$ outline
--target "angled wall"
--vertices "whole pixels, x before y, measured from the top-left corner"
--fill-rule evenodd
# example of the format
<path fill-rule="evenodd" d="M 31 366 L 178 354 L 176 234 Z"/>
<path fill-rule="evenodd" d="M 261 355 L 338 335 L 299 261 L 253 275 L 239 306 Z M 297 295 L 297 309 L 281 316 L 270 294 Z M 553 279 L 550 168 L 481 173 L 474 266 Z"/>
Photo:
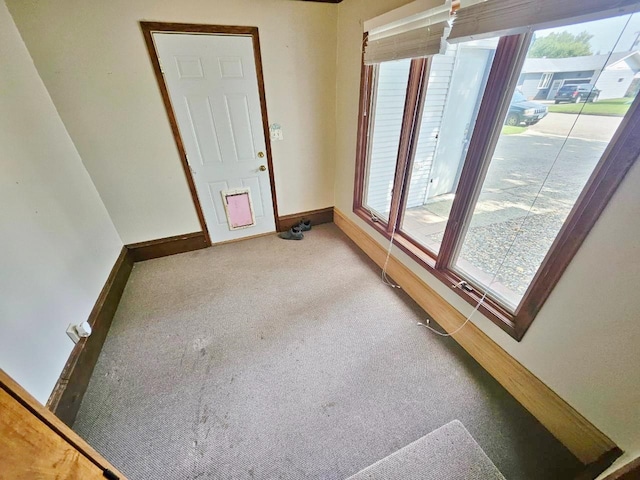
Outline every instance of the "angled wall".
<path fill-rule="evenodd" d="M 86 320 L 122 247 L 122 243 L 94 186 L 34 66 L 31 58 L 3 1 L 0 5 L 0 343 L 0 366 L 42 403 L 46 401 L 73 347 L 65 332 L 68 323 L 78 323 Z"/>

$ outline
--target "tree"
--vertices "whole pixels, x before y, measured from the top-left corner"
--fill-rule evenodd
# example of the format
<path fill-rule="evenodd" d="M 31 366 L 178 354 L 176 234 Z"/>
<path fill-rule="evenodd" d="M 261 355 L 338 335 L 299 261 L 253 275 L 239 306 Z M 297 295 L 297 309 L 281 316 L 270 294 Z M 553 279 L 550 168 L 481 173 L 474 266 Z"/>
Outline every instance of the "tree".
<path fill-rule="evenodd" d="M 543 37 L 536 37 L 530 50 L 528 56 L 534 58 L 563 58 L 581 56 L 587 56 L 592 54 L 590 39 L 594 36 L 585 31 L 575 35 L 567 31 L 555 32 Z"/>

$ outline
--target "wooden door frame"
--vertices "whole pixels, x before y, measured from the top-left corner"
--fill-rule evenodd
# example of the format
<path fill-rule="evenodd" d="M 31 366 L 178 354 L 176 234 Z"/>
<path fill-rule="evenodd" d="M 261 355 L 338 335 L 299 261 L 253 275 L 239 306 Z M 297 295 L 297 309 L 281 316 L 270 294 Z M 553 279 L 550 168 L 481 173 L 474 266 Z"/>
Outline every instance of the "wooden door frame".
<path fill-rule="evenodd" d="M 265 142 L 276 231 L 280 231 L 280 225 L 278 212 L 275 179 L 273 165 L 263 72 L 258 27 L 197 24 L 158 22 L 141 21 L 140 24 L 153 69 L 160 91 L 187 182 L 200 224 L 208 245 L 212 243 L 196 189 L 194 180 L 187 159 L 186 153 L 168 91 L 161 69 L 158 54 L 152 37 L 152 33 L 204 34 L 219 35 L 251 36 L 252 40 L 260 100 L 262 120 Z"/>

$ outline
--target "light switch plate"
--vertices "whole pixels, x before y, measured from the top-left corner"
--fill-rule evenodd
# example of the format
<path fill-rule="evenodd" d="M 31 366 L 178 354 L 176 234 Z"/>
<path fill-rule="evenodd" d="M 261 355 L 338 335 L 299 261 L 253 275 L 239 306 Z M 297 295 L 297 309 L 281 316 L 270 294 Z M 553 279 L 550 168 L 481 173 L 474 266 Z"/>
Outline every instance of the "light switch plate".
<path fill-rule="evenodd" d="M 283 140 L 283 136 L 282 127 L 278 124 L 272 124 L 270 127 L 270 137 L 272 141 L 281 141 Z"/>

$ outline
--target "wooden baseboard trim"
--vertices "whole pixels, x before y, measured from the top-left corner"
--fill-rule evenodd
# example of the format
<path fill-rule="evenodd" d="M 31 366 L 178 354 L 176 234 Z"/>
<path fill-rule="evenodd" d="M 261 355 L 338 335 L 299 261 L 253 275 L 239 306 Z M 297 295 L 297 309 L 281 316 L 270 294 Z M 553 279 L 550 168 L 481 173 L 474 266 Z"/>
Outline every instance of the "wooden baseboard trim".
<path fill-rule="evenodd" d="M 604 454 L 597 460 L 585 466 L 583 470 L 579 474 L 575 476 L 573 480 L 591 480 L 595 479 L 606 470 L 623 454 L 622 450 L 617 447 Z"/>
<path fill-rule="evenodd" d="M 593 425 L 471 322 L 452 337 L 521 404 L 585 465 L 598 462 L 613 451 L 620 452 L 616 444 Z M 400 261 L 391 255 L 388 265 L 388 273 L 419 306 L 424 310 L 442 327 L 450 333 L 465 321 L 465 317 Z M 379 266 L 383 266 L 387 253 L 385 249 L 359 226 L 336 209 L 334 216 L 334 222 L 345 234 Z"/>
<path fill-rule="evenodd" d="M 123 247 L 89 316 L 88 321 L 92 328 L 91 336 L 78 342 L 72 351 L 59 379 L 46 405 L 59 419 L 69 426 L 73 424 L 99 355 L 110 327 L 121 297 L 133 266 L 133 260 L 127 248 Z"/>
<path fill-rule="evenodd" d="M 608 475 L 604 480 L 636 480 L 640 479 L 640 456 L 626 465 Z"/>
<path fill-rule="evenodd" d="M 334 211 L 334 207 L 328 207 L 326 208 L 293 214 L 279 217 L 279 231 L 286 231 L 303 220 L 311 220 L 312 225 L 316 225 L 333 222 Z"/>
<path fill-rule="evenodd" d="M 196 250 L 210 246 L 204 232 L 187 234 L 124 246 L 89 316 L 88 320 L 92 328 L 91 336 L 78 342 L 72 351 L 48 401 L 46 407 L 67 425 L 71 426 L 74 422 L 97 360 L 105 340 L 123 292 L 135 262 Z"/>
<path fill-rule="evenodd" d="M 211 245 L 208 241 L 204 232 L 196 232 L 194 233 L 186 234 L 127 245 L 126 246 L 134 262 L 138 262 L 196 250 L 205 248 Z"/>

